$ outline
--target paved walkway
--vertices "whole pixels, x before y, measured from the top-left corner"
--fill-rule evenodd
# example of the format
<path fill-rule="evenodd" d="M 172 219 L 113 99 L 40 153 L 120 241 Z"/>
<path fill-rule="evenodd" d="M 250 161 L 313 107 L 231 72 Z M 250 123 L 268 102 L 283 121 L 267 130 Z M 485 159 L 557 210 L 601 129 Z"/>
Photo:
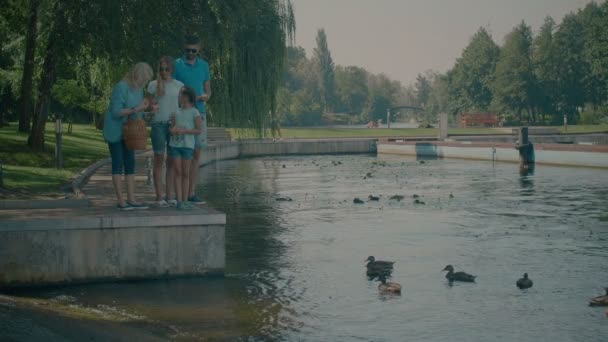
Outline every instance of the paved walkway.
<path fill-rule="evenodd" d="M 136 200 L 151 205 L 149 210 L 120 211 L 116 209 L 116 198 L 111 178 L 111 164 L 104 165 L 95 171 L 81 188 L 86 197 L 90 202 L 90 207 L 80 208 L 36 209 L 20 209 L 0 210 L 0 220 L 42 220 L 65 219 L 80 216 L 106 217 L 111 216 L 172 216 L 177 214 L 182 215 L 215 215 L 219 212 L 205 205 L 197 206 L 197 209 L 187 212 L 178 212 L 174 207 L 160 208 L 154 206 L 155 194 L 151 170 L 153 153 L 149 151 L 136 155 Z M 124 184 L 123 193 L 126 197 L 126 184 Z M 150 163 L 148 168 L 148 158 Z"/>
<path fill-rule="evenodd" d="M 80 188 L 84 194 L 91 202 L 91 207 L 113 207 L 117 204 L 115 193 L 112 182 L 111 167 L 109 163 L 99 168 L 88 180 L 88 182 Z M 150 150 L 136 156 L 135 178 L 136 182 L 136 201 L 153 203 L 156 197 L 153 183 L 152 172 L 153 154 Z M 126 199 L 126 182 L 123 186 L 123 194 Z"/>

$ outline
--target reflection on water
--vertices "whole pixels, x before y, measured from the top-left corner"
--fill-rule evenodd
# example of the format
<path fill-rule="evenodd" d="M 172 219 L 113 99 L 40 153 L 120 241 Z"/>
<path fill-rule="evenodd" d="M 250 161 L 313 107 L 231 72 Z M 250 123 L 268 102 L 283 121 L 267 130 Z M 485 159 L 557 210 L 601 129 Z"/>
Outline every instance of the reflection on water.
<path fill-rule="evenodd" d="M 533 174 L 520 175 L 516 164 L 444 160 L 421 162 L 397 157 L 343 156 L 264 158 L 217 163 L 202 169 L 200 189 L 211 205 L 227 213 L 227 277 L 93 285 L 47 290 L 28 295 L 51 298 L 60 295 L 74 297 L 77 304 L 86 307 L 105 305 L 146 319 L 167 329 L 153 332 L 169 338 L 233 340 L 376 341 L 605 341 L 608 325 L 601 309 L 587 307 L 588 298 L 603 293 L 602 287 L 608 285 L 608 224 L 605 220 L 608 201 L 608 173 L 601 170 L 538 166 Z M 378 295 L 377 282 L 366 280 L 363 260 L 369 255 L 396 261 L 393 280 L 403 285 L 401 297 Z M 478 276 L 477 283 L 448 285 L 441 271 L 446 264 Z M 518 291 L 514 283 L 526 271 L 534 281 L 533 289 Z M 382 196 L 380 201 L 354 205 L 353 197 L 366 198 L 369 194 Z M 415 204 L 412 197 L 416 193 L 426 205 Z M 292 202 L 274 200 L 282 195 L 292 197 Z M 391 195 L 404 195 L 403 201 L 389 200 Z"/>

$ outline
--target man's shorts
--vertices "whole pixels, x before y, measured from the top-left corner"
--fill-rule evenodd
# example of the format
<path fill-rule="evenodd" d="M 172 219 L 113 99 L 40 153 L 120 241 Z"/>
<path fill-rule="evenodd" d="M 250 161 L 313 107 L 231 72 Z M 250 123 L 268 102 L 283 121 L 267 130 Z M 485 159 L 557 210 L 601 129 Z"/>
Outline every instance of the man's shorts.
<path fill-rule="evenodd" d="M 193 158 L 194 150 L 193 148 L 183 147 L 174 147 L 170 146 L 169 149 L 169 156 L 174 159 L 192 160 Z"/>
<path fill-rule="evenodd" d="M 163 122 L 158 122 L 156 123 L 152 123 L 151 128 L 151 137 L 153 150 L 155 155 L 161 155 L 165 154 L 169 147 L 168 145 L 170 140 L 169 123 Z"/>

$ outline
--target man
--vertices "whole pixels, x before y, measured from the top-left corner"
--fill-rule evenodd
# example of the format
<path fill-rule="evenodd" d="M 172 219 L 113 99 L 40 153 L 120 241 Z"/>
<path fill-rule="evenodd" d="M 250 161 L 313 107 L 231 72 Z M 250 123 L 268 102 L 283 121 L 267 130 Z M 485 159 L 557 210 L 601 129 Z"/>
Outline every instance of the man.
<path fill-rule="evenodd" d="M 199 37 L 189 35 L 185 37 L 183 56 L 175 61 L 174 78 L 182 83 L 186 86 L 192 87 L 196 93 L 196 106 L 200 113 L 203 119 L 202 132 L 196 140 L 194 155 L 192 160 L 190 174 L 191 174 L 188 198 L 188 201 L 195 204 L 204 204 L 205 202 L 195 194 L 195 189 L 198 171 L 200 162 L 201 148 L 207 145 L 207 131 L 206 108 L 205 104 L 209 99 L 211 95 L 211 89 L 209 63 L 198 56 L 201 48 Z"/>

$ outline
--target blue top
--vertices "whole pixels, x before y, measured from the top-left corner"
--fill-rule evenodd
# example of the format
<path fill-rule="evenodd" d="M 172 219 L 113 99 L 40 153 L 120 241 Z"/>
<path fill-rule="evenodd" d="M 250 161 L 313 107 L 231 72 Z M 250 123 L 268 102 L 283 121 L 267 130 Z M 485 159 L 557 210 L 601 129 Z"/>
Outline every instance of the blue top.
<path fill-rule="evenodd" d="M 127 117 L 133 117 L 137 116 L 143 119 L 143 113 L 137 113 L 127 116 L 120 116 L 120 113 L 123 109 L 136 107 L 140 105 L 144 98 L 143 89 L 132 89 L 125 80 L 121 80 L 114 86 L 108 110 L 105 115 L 104 122 L 103 135 L 105 140 L 110 143 L 115 143 L 121 141 L 123 138 L 123 124 L 127 121 Z"/>
<path fill-rule="evenodd" d="M 205 82 L 210 81 L 210 73 L 209 64 L 204 60 L 198 57 L 197 56 L 194 64 L 189 64 L 185 57 L 181 57 L 175 61 L 174 72 L 174 78 L 182 83 L 186 86 L 192 87 L 195 91 L 197 96 L 203 95 L 205 91 L 204 86 Z M 202 115 L 205 116 L 206 111 L 204 102 L 200 100 L 196 102 L 196 106 Z"/>

